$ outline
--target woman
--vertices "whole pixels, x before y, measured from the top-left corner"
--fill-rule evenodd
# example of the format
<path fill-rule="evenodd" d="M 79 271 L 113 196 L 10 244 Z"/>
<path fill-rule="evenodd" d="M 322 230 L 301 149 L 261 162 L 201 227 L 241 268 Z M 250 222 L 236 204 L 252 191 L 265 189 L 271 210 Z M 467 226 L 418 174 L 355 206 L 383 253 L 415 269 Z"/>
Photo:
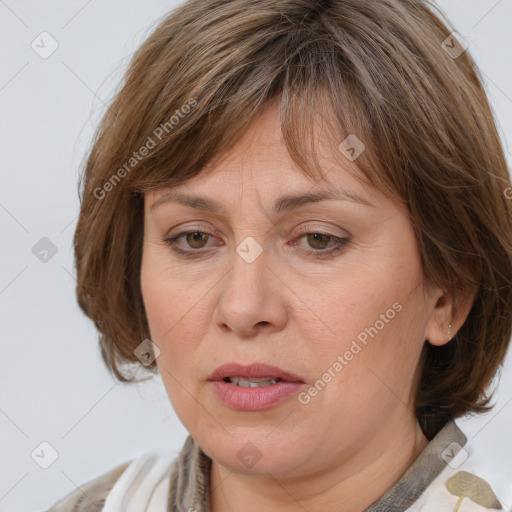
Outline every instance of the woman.
<path fill-rule="evenodd" d="M 80 216 L 75 235 L 78 304 L 99 328 L 103 359 L 121 382 L 134 380 L 126 365 L 136 363 L 161 376 L 175 411 L 190 434 L 178 458 L 152 452 L 118 466 L 60 500 L 50 511 L 291 511 L 478 510 L 511 507 L 512 490 L 498 467 L 478 456 L 453 420 L 467 413 L 490 410 L 487 386 L 504 358 L 512 327 L 512 211 L 506 162 L 479 73 L 461 38 L 422 0 L 233 0 L 191 0 L 170 13 L 135 54 L 121 88 L 101 124 L 85 168 Z"/>

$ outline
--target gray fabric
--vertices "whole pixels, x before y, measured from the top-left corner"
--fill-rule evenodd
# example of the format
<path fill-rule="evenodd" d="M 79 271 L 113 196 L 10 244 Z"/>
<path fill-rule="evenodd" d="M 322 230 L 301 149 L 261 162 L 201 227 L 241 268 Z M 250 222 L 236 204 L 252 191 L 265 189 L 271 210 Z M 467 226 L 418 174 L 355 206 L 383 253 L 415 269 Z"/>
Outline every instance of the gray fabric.
<path fill-rule="evenodd" d="M 170 489 L 167 510 L 169 512 L 210 512 L 210 506 L 209 499 L 211 459 L 204 453 L 189 434 L 179 455 L 172 465 L 170 484 Z"/>
<path fill-rule="evenodd" d="M 447 464 L 441 455 L 444 450 L 453 442 L 457 442 L 462 448 L 467 442 L 466 436 L 451 419 L 429 443 L 398 481 L 364 512 L 402 512 L 407 510 L 420 496 L 439 473 L 444 469 Z M 455 456 L 459 449 L 453 451 Z"/>
<path fill-rule="evenodd" d="M 467 438 L 454 422 L 450 419 L 394 485 L 369 507 L 363 512 L 404 512 L 414 503 L 447 464 L 440 454 L 453 442 L 457 442 L 461 447 L 466 444 Z M 167 512 L 210 512 L 210 492 L 209 483 L 211 460 L 200 448 L 189 435 L 178 457 L 173 464 L 169 497 Z"/>

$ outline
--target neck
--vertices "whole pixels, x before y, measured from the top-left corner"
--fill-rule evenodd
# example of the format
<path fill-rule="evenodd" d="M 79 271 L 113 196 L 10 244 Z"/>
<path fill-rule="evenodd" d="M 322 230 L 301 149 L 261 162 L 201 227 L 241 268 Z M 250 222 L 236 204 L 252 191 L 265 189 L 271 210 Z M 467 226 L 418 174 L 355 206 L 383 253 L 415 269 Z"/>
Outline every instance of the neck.
<path fill-rule="evenodd" d="M 390 425 L 385 429 L 381 429 L 365 446 L 362 450 L 349 459 L 341 461 L 338 465 L 328 468 L 317 474 L 278 480 L 272 477 L 260 476 L 256 477 L 235 473 L 212 460 L 210 479 L 210 490 L 211 512 L 233 512 L 241 510 L 248 512 L 261 512 L 261 510 L 278 510 L 284 512 L 295 512 L 302 509 L 312 512 L 318 512 L 328 510 L 338 510 L 342 512 L 360 512 L 372 504 L 394 484 L 414 461 L 428 443 L 415 418 L 406 423 L 402 422 L 398 428 L 396 424 Z"/>

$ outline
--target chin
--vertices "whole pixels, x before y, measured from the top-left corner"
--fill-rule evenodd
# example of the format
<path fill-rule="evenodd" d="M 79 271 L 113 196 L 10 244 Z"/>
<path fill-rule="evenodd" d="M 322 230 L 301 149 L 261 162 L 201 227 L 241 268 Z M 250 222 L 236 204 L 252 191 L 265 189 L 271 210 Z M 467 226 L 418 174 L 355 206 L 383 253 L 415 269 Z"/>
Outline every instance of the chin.
<path fill-rule="evenodd" d="M 237 428 L 235 432 L 231 431 L 233 436 L 222 430 L 213 434 L 209 432 L 203 437 L 192 436 L 208 456 L 229 470 L 238 473 L 257 476 L 268 476 L 268 472 L 277 478 L 294 476 L 304 459 L 308 459 L 305 453 L 294 448 L 300 443 L 296 442 L 283 432 L 279 435 L 268 426 L 249 428 Z"/>

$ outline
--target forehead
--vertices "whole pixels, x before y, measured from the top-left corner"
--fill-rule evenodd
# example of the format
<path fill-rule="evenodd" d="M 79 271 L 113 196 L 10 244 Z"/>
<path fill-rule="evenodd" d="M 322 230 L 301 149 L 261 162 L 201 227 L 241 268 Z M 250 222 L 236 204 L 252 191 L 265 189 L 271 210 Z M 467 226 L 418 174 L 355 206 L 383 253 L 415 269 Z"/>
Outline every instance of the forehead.
<path fill-rule="evenodd" d="M 171 196 L 171 191 L 181 195 L 202 194 L 219 197 L 228 197 L 235 191 L 244 190 L 247 195 L 252 189 L 264 199 L 270 196 L 289 194 L 333 194 L 364 203 L 363 197 L 374 197 L 377 191 L 372 189 L 360 179 L 356 164 L 345 157 L 322 125 L 312 127 L 315 149 L 321 169 L 311 170 L 312 177 L 307 174 L 289 154 L 281 130 L 279 111 L 275 104 L 264 110 L 252 123 L 240 139 L 229 149 L 212 160 L 194 177 L 173 187 L 162 186 L 146 193 L 146 198 L 150 204 L 162 201 Z"/>

